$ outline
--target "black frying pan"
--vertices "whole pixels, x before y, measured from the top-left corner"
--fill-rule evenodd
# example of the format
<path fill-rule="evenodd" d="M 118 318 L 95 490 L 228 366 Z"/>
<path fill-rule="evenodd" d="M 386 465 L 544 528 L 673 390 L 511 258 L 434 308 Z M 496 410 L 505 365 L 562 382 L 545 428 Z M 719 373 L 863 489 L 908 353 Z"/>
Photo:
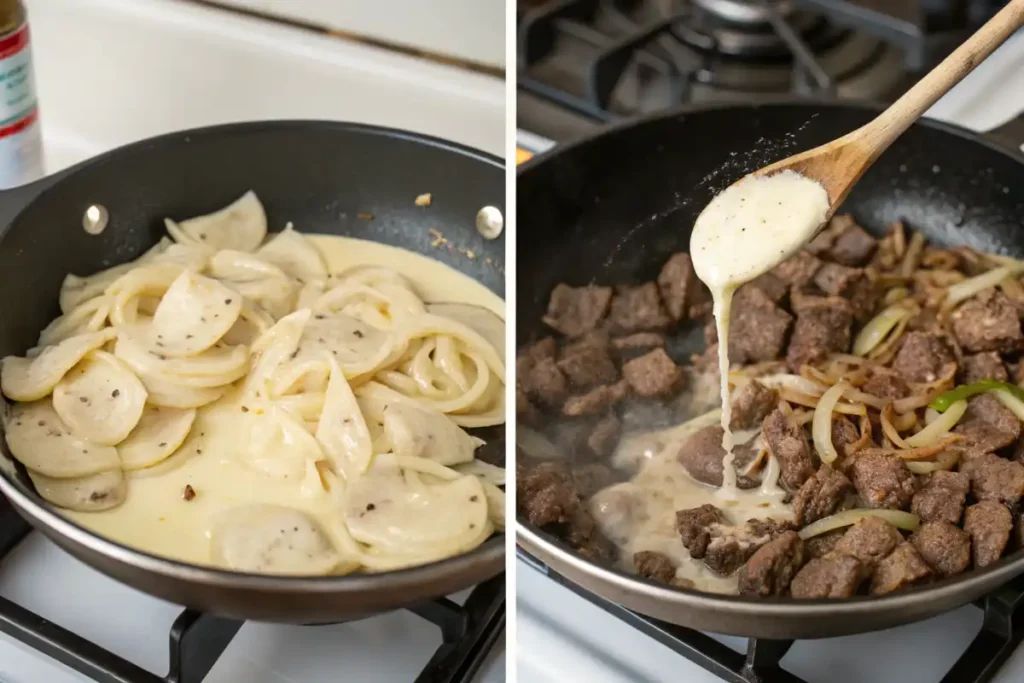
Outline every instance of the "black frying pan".
<path fill-rule="evenodd" d="M 405 248 L 442 261 L 504 296 L 504 239 L 486 240 L 474 227 L 480 209 L 491 205 L 504 213 L 504 171 L 501 159 L 460 145 L 420 135 L 358 124 L 297 121 L 237 124 L 182 132 L 128 145 L 32 185 L 0 195 L 0 356 L 25 353 L 41 329 L 58 314 L 57 295 L 66 273 L 87 274 L 139 256 L 164 234 L 163 218 L 200 215 L 225 206 L 247 190 L 255 190 L 265 207 L 273 230 L 291 221 L 302 231 L 354 236 Z M 37 496 L 23 470 L 5 471 L 10 455 L 4 442 L 0 462 L 0 489 L 25 519 L 76 557 L 131 586 L 176 603 L 236 618 L 308 623 L 345 620 L 419 602 L 462 589 L 499 574 L 503 568 L 503 537 L 495 536 L 470 553 L 425 566 L 382 574 L 318 578 L 295 578 L 248 575 L 189 565 L 143 553 L 104 539 L 62 518 Z M 83 231 L 83 212 L 96 203 L 109 211 L 109 226 L 97 237 Z M 433 194 L 430 208 L 415 206 L 415 197 L 426 192 Z M 431 228 L 441 232 L 451 248 L 435 247 Z M 501 430 L 492 429 L 487 436 L 496 446 Z"/>
<path fill-rule="evenodd" d="M 625 123 L 537 158 L 520 168 L 517 184 L 517 346 L 543 335 L 541 321 L 551 289 L 558 283 L 635 283 L 653 280 L 670 253 L 687 250 L 693 221 L 715 193 L 745 174 L 794 153 L 832 140 L 870 121 L 881 109 L 870 105 L 789 102 L 759 105 L 687 108 L 638 122 Z M 986 251 L 1024 256 L 1024 158 L 1016 146 L 948 125 L 922 121 L 902 135 L 854 188 L 841 210 L 852 213 L 861 224 L 879 234 L 887 223 L 901 218 L 933 242 L 946 245 L 965 244 Z M 530 553 L 571 580 L 613 602 L 654 617 L 693 628 L 745 636 L 786 639 L 825 637 L 884 628 L 921 619 L 965 604 L 1024 571 L 1024 551 L 1015 552 L 991 567 L 888 596 L 814 601 L 723 596 L 669 588 L 585 559 L 558 540 L 521 519 L 517 526 L 518 542 Z M 1020 132 L 1019 122 L 1000 132 Z"/>

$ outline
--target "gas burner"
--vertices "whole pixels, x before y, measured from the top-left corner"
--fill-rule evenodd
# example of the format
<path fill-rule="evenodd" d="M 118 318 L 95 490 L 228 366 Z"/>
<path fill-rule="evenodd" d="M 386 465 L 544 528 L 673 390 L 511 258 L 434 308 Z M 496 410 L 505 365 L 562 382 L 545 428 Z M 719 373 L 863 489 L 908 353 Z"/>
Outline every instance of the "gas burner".
<path fill-rule="evenodd" d="M 762 24 L 768 22 L 773 11 L 785 16 L 792 11 L 793 3 L 788 0 L 773 0 L 769 2 L 762 2 L 758 0 L 693 0 L 693 5 L 726 21 L 741 24 Z"/>

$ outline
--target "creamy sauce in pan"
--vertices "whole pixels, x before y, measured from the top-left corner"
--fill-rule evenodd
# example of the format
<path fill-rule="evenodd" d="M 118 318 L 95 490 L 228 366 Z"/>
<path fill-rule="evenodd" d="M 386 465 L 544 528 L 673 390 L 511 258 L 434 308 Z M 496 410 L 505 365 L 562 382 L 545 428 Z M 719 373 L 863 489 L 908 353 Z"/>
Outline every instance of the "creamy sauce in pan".
<path fill-rule="evenodd" d="M 321 486 L 315 468 L 299 466 L 284 477 L 270 477 L 245 464 L 247 439 L 251 428 L 236 396 L 227 395 L 214 407 L 200 410 L 187 440 L 173 456 L 153 467 L 126 474 L 130 477 L 126 501 L 118 507 L 101 512 L 79 512 L 62 509 L 58 512 L 98 534 L 136 549 L 196 564 L 211 565 L 210 544 L 213 522 L 221 513 L 247 503 L 276 504 L 306 512 L 319 522 L 329 535 L 340 521 L 338 502 Z M 411 281 L 426 302 L 457 301 L 483 306 L 504 318 L 504 301 L 478 282 L 432 259 L 404 250 L 372 242 L 335 236 L 307 235 L 324 257 L 330 272 L 339 272 L 358 265 L 380 265 L 401 273 Z M 186 486 L 191 486 L 196 496 L 187 502 L 182 495 Z"/>

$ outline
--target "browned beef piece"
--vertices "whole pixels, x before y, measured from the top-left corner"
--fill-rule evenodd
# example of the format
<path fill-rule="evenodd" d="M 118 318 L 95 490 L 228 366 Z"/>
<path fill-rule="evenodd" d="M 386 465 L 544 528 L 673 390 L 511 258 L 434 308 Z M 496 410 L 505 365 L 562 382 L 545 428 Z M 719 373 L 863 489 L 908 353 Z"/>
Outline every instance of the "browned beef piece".
<path fill-rule="evenodd" d="M 784 413 L 781 408 L 777 408 L 762 422 L 762 432 L 771 453 L 779 463 L 781 471 L 780 480 L 789 491 L 797 491 L 814 473 L 814 459 L 804 430 Z"/>
<path fill-rule="evenodd" d="M 519 511 L 532 523 L 541 527 L 553 524 L 562 524 L 568 522 L 573 512 L 580 502 L 567 464 L 560 462 L 545 462 L 533 467 L 521 467 L 517 469 L 517 504 Z"/>
<path fill-rule="evenodd" d="M 688 317 L 692 318 L 700 317 L 697 313 L 710 299 L 709 293 L 697 277 L 694 271 L 690 254 L 680 252 L 673 255 L 664 265 L 657 279 L 657 285 L 666 309 L 673 319 L 678 321 Z"/>
<path fill-rule="evenodd" d="M 923 523 L 910 539 L 921 556 L 937 575 L 950 576 L 963 572 L 970 563 L 971 550 L 970 537 L 967 532 L 952 524 L 942 521 L 935 521 Z"/>
<path fill-rule="evenodd" d="M 784 348 L 786 336 L 792 322 L 792 317 L 776 305 L 759 288 L 741 288 L 734 298 L 730 324 L 729 343 L 729 356 L 732 363 L 745 364 L 773 360 L 780 357 Z"/>
<path fill-rule="evenodd" d="M 595 415 L 603 413 L 626 397 L 629 390 L 627 382 L 623 380 L 613 384 L 599 386 L 584 394 L 569 397 L 565 402 L 562 408 L 563 414 L 570 416 Z"/>
<path fill-rule="evenodd" d="M 943 374 L 948 364 L 955 364 L 955 357 L 951 348 L 944 338 L 938 334 L 925 332 L 909 332 L 904 335 L 900 348 L 893 361 L 892 366 L 905 379 L 911 382 L 932 382 Z"/>
<path fill-rule="evenodd" d="M 653 331 L 665 329 L 673 321 L 662 304 L 657 286 L 653 281 L 636 286 L 616 286 L 608 317 L 608 322 L 615 333 L 621 335 L 644 331 Z"/>
<path fill-rule="evenodd" d="M 804 526 L 834 513 L 848 493 L 853 493 L 853 485 L 845 475 L 827 464 L 822 464 L 814 475 L 807 479 L 794 496 L 793 505 L 797 526 Z"/>
<path fill-rule="evenodd" d="M 618 379 L 618 370 L 609 352 L 607 338 L 600 339 L 595 336 L 569 345 L 564 348 L 560 358 L 557 362 L 558 367 L 574 388 L 589 388 L 596 385 L 613 383 Z"/>
<path fill-rule="evenodd" d="M 902 459 L 893 455 L 878 453 L 860 453 L 854 460 L 851 467 L 851 478 L 859 496 L 867 507 L 878 508 L 905 509 L 910 505 L 915 491 L 915 482 L 913 474 Z"/>
<path fill-rule="evenodd" d="M 1013 443 L 1021 435 L 1021 424 L 1016 415 L 991 394 L 985 393 L 969 399 L 967 411 L 954 431 L 964 437 L 963 448 L 973 454 L 997 451 Z"/>
<path fill-rule="evenodd" d="M 779 396 L 776 390 L 767 387 L 755 380 L 751 380 L 736 391 L 731 402 L 732 415 L 730 425 L 732 429 L 746 430 L 756 428 L 768 414 L 774 410 L 778 402 Z"/>
<path fill-rule="evenodd" d="M 1024 340 L 1021 330 L 1019 313 L 1013 301 L 999 290 L 990 289 L 974 297 L 963 304 L 953 313 L 950 319 L 952 330 L 962 348 L 971 353 L 986 351 L 1008 352 L 1020 349 Z"/>
<path fill-rule="evenodd" d="M 844 299 L 836 297 L 824 297 L 806 296 L 800 298 L 798 304 L 794 299 L 794 309 L 797 314 L 797 318 L 786 356 L 787 363 L 794 372 L 799 372 L 801 365 L 817 363 L 833 352 L 845 353 L 849 351 L 851 340 L 852 310 L 849 303 Z"/>
<path fill-rule="evenodd" d="M 528 362 L 535 362 L 544 359 L 548 359 L 555 360 L 557 353 L 557 341 L 552 337 L 548 336 L 540 339 L 519 349 L 517 356 L 517 363 Z"/>
<path fill-rule="evenodd" d="M 647 398 L 668 397 L 682 389 L 685 382 L 685 375 L 682 368 L 677 365 L 666 353 L 663 348 L 657 348 L 639 357 L 625 363 L 622 368 L 623 377 L 636 395 Z"/>
<path fill-rule="evenodd" d="M 641 350 L 647 350 L 659 347 L 664 347 L 665 343 L 665 339 L 664 335 L 654 332 L 640 332 L 625 336 L 613 338 L 610 343 L 617 351 L 626 352 Z"/>
<path fill-rule="evenodd" d="M 971 484 L 971 491 L 976 501 L 993 500 L 1014 507 L 1024 493 L 1024 465 L 1000 457 L 992 453 L 983 453 L 962 464 L 961 471 L 969 477 Z"/>
<path fill-rule="evenodd" d="M 587 447 L 597 456 L 607 456 L 612 453 L 619 439 L 622 429 L 622 424 L 619 418 L 612 412 L 597 421 L 586 440 Z"/>
<path fill-rule="evenodd" d="M 611 485 L 617 481 L 614 471 L 606 465 L 599 463 L 591 463 L 573 466 L 571 473 L 580 499 L 588 499 L 598 491 Z"/>
<path fill-rule="evenodd" d="M 740 595 L 754 595 L 764 597 L 782 594 L 788 587 L 794 576 L 804 563 L 804 554 L 803 543 L 795 531 L 787 531 L 759 548 L 739 570 L 738 579 L 738 586 Z"/>
<path fill-rule="evenodd" d="M 872 575 L 870 592 L 875 595 L 883 594 L 907 587 L 932 575 L 931 569 L 922 558 L 913 544 L 909 542 L 903 542 L 889 555 L 878 563 Z"/>
<path fill-rule="evenodd" d="M 901 376 L 894 373 L 877 371 L 873 373 L 865 384 L 860 388 L 863 392 L 886 399 L 897 400 L 909 396 L 910 390 L 906 382 Z"/>
<path fill-rule="evenodd" d="M 592 285 L 581 287 L 572 287 L 565 284 L 558 284 L 551 292 L 547 313 L 543 318 L 543 323 L 569 337 L 576 337 L 596 328 L 608 313 L 612 295 L 612 288 Z"/>
<path fill-rule="evenodd" d="M 847 531 L 835 547 L 834 552 L 855 557 L 866 567 L 872 568 L 883 558 L 888 555 L 903 541 L 903 537 L 897 528 L 888 522 L 878 517 L 868 516 L 859 521 Z"/>
<path fill-rule="evenodd" d="M 829 256 L 836 262 L 846 266 L 861 267 L 867 264 L 871 259 L 879 242 L 858 225 L 851 221 L 846 229 L 836 238 L 829 251 Z"/>
<path fill-rule="evenodd" d="M 637 574 L 642 577 L 666 584 L 672 584 L 675 577 L 675 568 L 667 555 L 653 551 L 641 551 L 633 554 L 633 561 Z"/>
<path fill-rule="evenodd" d="M 833 444 L 839 454 L 845 456 L 851 454 L 854 443 L 858 442 L 860 438 L 860 434 L 857 427 L 851 420 L 840 414 L 834 414 L 832 418 L 831 435 Z"/>
<path fill-rule="evenodd" d="M 679 462 L 695 480 L 714 486 L 721 486 L 723 481 L 723 459 L 725 452 L 722 446 L 723 430 L 721 426 L 709 426 L 695 432 L 681 447 L 677 457 Z M 738 470 L 745 466 L 755 455 L 750 447 L 745 444 L 734 447 L 734 467 Z M 740 488 L 754 488 L 759 482 L 738 475 L 737 483 Z"/>
<path fill-rule="evenodd" d="M 998 353 L 993 351 L 964 356 L 960 371 L 960 380 L 964 385 L 987 379 L 1005 382 L 1009 379 L 1006 367 Z"/>
<path fill-rule="evenodd" d="M 706 504 L 696 508 L 676 511 L 676 524 L 683 544 L 694 559 L 701 559 L 705 556 L 708 545 L 711 539 L 711 526 L 723 524 L 725 520 L 720 510 L 712 505 Z"/>
<path fill-rule="evenodd" d="M 938 318 L 938 310 L 933 308 L 922 308 L 909 319 L 907 326 L 908 331 L 919 331 L 933 333 L 940 332 L 944 329 Z"/>
<path fill-rule="evenodd" d="M 924 485 L 913 497 L 911 511 L 920 517 L 922 521 L 944 521 L 955 524 L 960 522 L 970 484 L 967 475 L 960 472 L 936 471 L 929 476 Z"/>
<path fill-rule="evenodd" d="M 711 538 L 706 550 L 704 561 L 706 566 L 720 575 L 732 574 L 751 558 L 757 550 L 785 531 L 779 525 L 761 520 L 749 520 L 746 524 L 739 526 L 715 526 L 711 528 Z"/>
<path fill-rule="evenodd" d="M 967 508 L 964 515 L 964 530 L 970 535 L 973 549 L 973 563 L 976 568 L 981 568 L 997 562 L 1006 548 L 1013 526 L 1013 519 L 1009 510 L 999 502 L 989 500 L 977 503 Z"/>
<path fill-rule="evenodd" d="M 774 275 L 791 286 L 801 287 L 811 282 L 818 270 L 823 265 L 820 260 L 806 251 L 801 251 L 783 262 L 770 271 Z"/>
<path fill-rule="evenodd" d="M 583 505 L 579 505 L 573 512 L 572 516 L 561 537 L 584 558 L 602 562 L 609 562 L 614 560 L 617 552 L 615 546 L 601 534 L 594 519 Z"/>
<path fill-rule="evenodd" d="M 819 269 L 814 278 L 814 284 L 825 293 L 834 296 L 839 296 L 849 301 L 852 308 L 855 321 L 864 322 L 870 319 L 880 297 L 880 292 L 869 278 L 865 270 L 858 268 L 851 268 L 835 263 L 826 263 Z"/>
<path fill-rule="evenodd" d="M 837 529 L 826 533 L 815 536 L 805 541 L 805 551 L 809 558 L 819 558 L 824 557 L 833 552 L 835 547 L 842 538 L 845 533 L 846 529 Z"/>
<path fill-rule="evenodd" d="M 835 598 L 849 597 L 854 594 L 861 583 L 870 573 L 860 561 L 848 555 L 834 555 L 824 558 L 812 558 L 793 578 L 789 589 L 793 598 L 802 599 Z"/>
<path fill-rule="evenodd" d="M 541 414 L 537 407 L 531 402 L 527 394 L 520 384 L 516 384 L 516 413 L 518 421 L 523 424 L 530 425 L 537 425 L 541 420 Z"/>
<path fill-rule="evenodd" d="M 533 362 L 517 364 L 517 383 L 529 397 L 544 405 L 554 408 L 562 406 L 568 393 L 568 383 L 553 359 L 546 358 Z"/>
<path fill-rule="evenodd" d="M 770 272 L 761 275 L 741 287 L 740 289 L 751 288 L 759 288 L 774 304 L 780 304 L 786 296 L 790 285 L 779 277 Z"/>

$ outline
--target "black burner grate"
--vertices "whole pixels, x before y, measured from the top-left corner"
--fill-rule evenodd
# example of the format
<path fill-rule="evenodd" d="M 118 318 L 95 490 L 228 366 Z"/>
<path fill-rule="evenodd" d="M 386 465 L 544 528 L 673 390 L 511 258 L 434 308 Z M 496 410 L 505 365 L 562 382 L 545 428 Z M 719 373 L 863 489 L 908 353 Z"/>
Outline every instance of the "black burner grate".
<path fill-rule="evenodd" d="M 243 623 L 188 609 L 183 610 L 173 623 L 169 634 L 170 656 L 169 672 L 164 676 L 154 674 L 0 596 L 0 631 L 100 683 L 201 683 L 227 648 Z M 415 679 L 415 683 L 467 683 L 471 681 L 504 629 L 505 617 L 505 582 L 503 574 L 476 587 L 462 606 L 444 597 L 408 610 L 439 627 L 443 642 Z M 31 532 L 31 527 L 15 513 L 6 500 L 0 494 L 0 561 Z"/>
<path fill-rule="evenodd" d="M 808 683 L 781 667 L 781 661 L 795 641 L 778 641 L 752 638 L 748 639 L 746 653 L 740 653 L 702 632 L 672 624 L 639 614 L 594 594 L 563 577 L 520 549 L 517 554 L 529 565 L 588 601 L 639 630 L 675 652 L 729 683 Z M 1024 577 L 1019 577 L 975 603 L 984 613 L 983 623 L 976 637 L 939 683 L 989 683 L 1024 638 Z"/>

